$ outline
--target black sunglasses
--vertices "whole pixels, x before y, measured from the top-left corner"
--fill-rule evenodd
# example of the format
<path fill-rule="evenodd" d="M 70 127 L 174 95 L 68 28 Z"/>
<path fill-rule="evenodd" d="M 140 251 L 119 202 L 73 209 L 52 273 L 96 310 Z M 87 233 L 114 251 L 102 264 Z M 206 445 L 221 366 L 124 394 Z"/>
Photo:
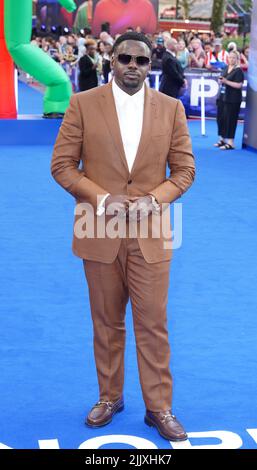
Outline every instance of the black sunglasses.
<path fill-rule="evenodd" d="M 125 54 L 119 54 L 117 57 L 119 62 L 124 65 L 128 65 L 131 62 L 132 58 L 133 58 L 138 66 L 144 66 L 149 65 L 151 59 L 145 56 L 136 56 Z"/>

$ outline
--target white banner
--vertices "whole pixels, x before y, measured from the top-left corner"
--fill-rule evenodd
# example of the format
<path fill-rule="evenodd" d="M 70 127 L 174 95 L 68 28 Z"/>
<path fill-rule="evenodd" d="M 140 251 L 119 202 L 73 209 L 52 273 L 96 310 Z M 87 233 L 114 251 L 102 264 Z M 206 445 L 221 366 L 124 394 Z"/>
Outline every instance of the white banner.
<path fill-rule="evenodd" d="M 206 19 L 210 19 L 212 15 L 213 0 L 188 0 L 189 10 L 189 17 L 193 19 L 196 18 Z M 176 8 L 176 0 L 159 0 L 159 18 L 163 18 L 163 14 L 166 9 L 166 13 L 165 17 L 168 19 L 172 19 L 175 18 L 175 11 L 173 12 L 171 11 L 171 7 Z M 182 0 L 180 0 L 179 5 L 179 15 L 184 16 L 184 9 L 182 5 Z M 167 10 L 170 9 L 170 11 Z"/>

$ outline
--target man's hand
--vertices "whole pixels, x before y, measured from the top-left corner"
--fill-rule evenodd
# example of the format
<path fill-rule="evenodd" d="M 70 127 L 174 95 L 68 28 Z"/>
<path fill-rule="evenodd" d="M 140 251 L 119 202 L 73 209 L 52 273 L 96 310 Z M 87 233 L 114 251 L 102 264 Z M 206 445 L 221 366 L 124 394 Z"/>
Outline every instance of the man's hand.
<path fill-rule="evenodd" d="M 127 220 L 135 221 L 139 221 L 144 218 L 148 216 L 153 212 L 161 210 L 153 204 L 151 195 L 147 195 L 139 197 L 138 196 L 134 197 L 125 195 L 109 195 L 105 200 L 104 204 L 105 208 L 105 213 L 108 215 L 116 215 L 119 217 L 127 217 Z"/>
<path fill-rule="evenodd" d="M 129 201 L 129 197 L 126 195 L 108 195 L 104 203 L 106 215 L 117 215 L 120 217 L 126 217 L 127 211 L 128 213 Z"/>
<path fill-rule="evenodd" d="M 130 200 L 131 204 L 129 206 L 129 210 L 127 216 L 130 220 L 135 221 L 139 221 L 152 213 L 154 209 L 152 202 L 152 196 L 150 195 L 145 195 L 147 196 L 139 197 L 131 197 Z"/>

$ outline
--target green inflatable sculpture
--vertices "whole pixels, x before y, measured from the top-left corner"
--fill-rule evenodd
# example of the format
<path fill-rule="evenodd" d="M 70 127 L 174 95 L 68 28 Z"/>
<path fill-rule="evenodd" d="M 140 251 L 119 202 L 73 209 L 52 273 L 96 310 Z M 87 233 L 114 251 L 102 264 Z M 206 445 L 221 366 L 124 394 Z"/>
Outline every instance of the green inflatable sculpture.
<path fill-rule="evenodd" d="M 4 5 L 5 38 L 7 47 L 15 63 L 41 83 L 47 86 L 44 98 L 44 117 L 57 117 L 63 115 L 68 107 L 72 90 L 70 81 L 64 70 L 49 56 L 38 47 L 30 44 L 32 24 L 32 0 L 5 0 Z M 76 7 L 74 0 L 59 0 L 60 4 L 69 12 L 75 11 Z"/>

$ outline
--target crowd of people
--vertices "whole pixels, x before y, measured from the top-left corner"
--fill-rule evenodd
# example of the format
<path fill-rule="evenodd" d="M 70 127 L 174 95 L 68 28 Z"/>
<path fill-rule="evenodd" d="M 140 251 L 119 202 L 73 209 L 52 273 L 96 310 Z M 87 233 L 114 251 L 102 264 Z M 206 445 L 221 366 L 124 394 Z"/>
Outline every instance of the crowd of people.
<path fill-rule="evenodd" d="M 242 97 L 242 88 L 244 80 L 243 71 L 247 71 L 249 50 L 248 46 L 238 51 L 236 38 L 232 38 L 225 35 L 218 37 L 213 33 L 197 33 L 191 32 L 184 32 L 175 38 L 168 32 L 157 33 L 152 36 L 147 35 L 152 45 L 151 70 L 160 71 L 160 91 L 172 97 L 178 98 L 180 89 L 187 86 L 187 82 L 184 73 L 186 69 L 191 68 L 206 69 L 212 71 L 220 71 L 220 85 L 217 100 L 217 121 L 219 138 L 215 146 L 223 150 L 234 150 L 234 139 Z M 96 40 L 90 33 L 70 34 L 61 36 L 57 39 L 53 37 L 32 37 L 32 44 L 41 48 L 55 60 L 61 64 L 71 79 L 75 91 L 85 91 L 103 84 L 108 83 L 112 75 L 111 64 L 113 45 L 119 34 L 114 38 L 104 30 Z M 72 76 L 74 69 L 77 73 L 77 86 L 74 87 Z M 132 31 L 133 27 L 127 30 Z"/>
<path fill-rule="evenodd" d="M 119 35 L 114 38 L 106 32 L 101 32 L 99 38 L 94 38 L 90 33 L 86 31 L 86 35 L 82 33 L 78 35 L 70 33 L 59 37 L 58 39 L 54 37 L 32 37 L 32 44 L 41 48 L 55 60 L 61 64 L 69 76 L 71 76 L 75 68 L 78 72 L 78 90 L 83 91 L 102 84 L 106 83 L 110 80 L 112 47 L 115 40 Z M 236 41 L 225 34 L 221 37 L 217 37 L 213 32 L 205 33 L 197 33 L 191 31 L 181 33 L 177 38 L 171 36 L 170 32 L 160 32 L 153 35 L 148 35 L 153 47 L 151 69 L 162 71 L 163 67 L 163 59 L 168 48 L 176 58 L 183 71 L 189 68 L 205 68 L 211 70 L 222 70 L 229 64 L 228 57 L 230 51 L 239 51 L 240 65 L 243 71 L 247 71 L 248 67 L 248 63 L 249 47 L 247 46 L 239 50 Z M 222 45 L 227 42 L 226 48 Z M 128 27 L 128 31 L 134 29 Z"/>

